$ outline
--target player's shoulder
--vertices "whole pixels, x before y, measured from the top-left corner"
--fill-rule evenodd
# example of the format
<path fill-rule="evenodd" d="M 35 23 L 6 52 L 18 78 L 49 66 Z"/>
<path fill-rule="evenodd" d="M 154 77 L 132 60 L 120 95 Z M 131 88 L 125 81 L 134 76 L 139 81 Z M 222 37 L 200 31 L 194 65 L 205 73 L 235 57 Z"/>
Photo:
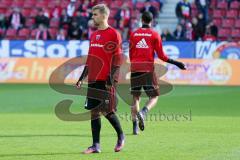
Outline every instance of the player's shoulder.
<path fill-rule="evenodd" d="M 108 31 L 110 34 L 115 35 L 120 35 L 120 34 L 117 29 L 116 29 L 111 26 L 109 26 Z"/>

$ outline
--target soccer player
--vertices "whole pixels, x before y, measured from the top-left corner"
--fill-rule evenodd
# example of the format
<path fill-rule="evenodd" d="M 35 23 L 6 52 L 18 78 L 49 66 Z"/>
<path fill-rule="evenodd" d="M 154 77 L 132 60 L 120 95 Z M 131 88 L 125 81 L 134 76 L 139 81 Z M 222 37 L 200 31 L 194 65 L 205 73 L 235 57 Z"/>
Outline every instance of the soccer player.
<path fill-rule="evenodd" d="M 93 32 L 90 38 L 90 42 L 89 51 L 86 64 L 84 68 L 83 72 L 76 84 L 77 87 L 80 88 L 82 84 L 83 79 L 88 75 L 88 90 L 85 108 L 91 111 L 91 124 L 93 144 L 87 149 L 83 152 L 84 154 L 97 153 L 101 152 L 100 147 L 101 113 L 105 116 L 111 124 L 117 133 L 118 138 L 117 143 L 114 149 L 117 153 L 123 148 L 125 139 L 123 131 L 118 118 L 115 113 L 116 109 L 116 101 L 115 89 L 119 72 L 121 60 L 121 44 L 122 42 L 120 34 L 113 28 L 108 25 L 108 19 L 110 12 L 108 7 L 104 4 L 98 4 L 92 8 L 92 18 L 97 29 L 95 32 Z M 102 93 L 97 93 L 97 91 L 102 91 Z M 110 94 L 106 96 L 105 92 Z"/>
<path fill-rule="evenodd" d="M 154 72 L 154 57 L 156 52 L 158 57 L 158 58 L 164 61 L 175 65 L 181 69 L 185 70 L 185 65 L 182 63 L 171 59 L 166 56 L 163 50 L 162 45 L 162 41 L 158 33 L 151 29 L 151 24 L 153 17 L 150 12 L 144 12 L 141 17 L 142 23 L 142 27 L 133 32 L 130 37 L 130 44 L 129 55 L 131 63 L 131 93 L 133 96 L 133 104 L 131 108 L 133 125 L 133 134 L 138 135 L 138 126 L 143 132 L 144 128 L 144 119 L 149 111 L 156 105 L 158 99 L 159 93 L 157 80 L 156 76 Z M 144 107 L 140 111 L 139 105 L 140 101 L 141 89 L 142 87 L 149 98 Z"/>

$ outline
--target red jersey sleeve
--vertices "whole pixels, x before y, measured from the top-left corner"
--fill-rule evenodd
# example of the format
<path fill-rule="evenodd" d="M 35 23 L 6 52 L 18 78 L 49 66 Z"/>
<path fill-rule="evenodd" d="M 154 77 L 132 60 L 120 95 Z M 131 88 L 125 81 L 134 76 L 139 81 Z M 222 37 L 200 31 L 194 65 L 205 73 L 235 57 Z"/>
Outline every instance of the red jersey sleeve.
<path fill-rule="evenodd" d="M 168 59 L 167 55 L 164 53 L 162 45 L 162 41 L 160 35 L 157 33 L 154 34 L 156 35 L 155 38 L 156 36 L 154 43 L 154 50 L 156 51 L 159 58 L 160 59 L 166 62 Z"/>
<path fill-rule="evenodd" d="M 115 47 L 113 55 L 113 59 L 111 60 L 113 60 L 112 65 L 115 66 L 120 66 L 122 62 L 122 57 L 123 59 L 122 54 L 122 39 L 120 34 L 116 31 L 116 36 L 115 40 L 116 39 L 114 43 L 115 43 Z"/>

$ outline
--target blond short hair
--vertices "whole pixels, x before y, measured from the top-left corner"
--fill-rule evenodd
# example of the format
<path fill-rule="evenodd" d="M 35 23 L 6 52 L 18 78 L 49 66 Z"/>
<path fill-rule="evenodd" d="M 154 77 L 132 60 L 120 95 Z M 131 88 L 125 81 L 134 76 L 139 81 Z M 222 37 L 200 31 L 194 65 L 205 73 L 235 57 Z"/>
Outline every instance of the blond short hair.
<path fill-rule="evenodd" d="M 98 11 L 102 14 L 106 14 L 105 15 L 109 16 L 110 12 L 110 9 L 104 4 L 97 4 L 99 5 L 95 5 L 92 9 L 92 11 L 96 10 L 100 10 Z"/>

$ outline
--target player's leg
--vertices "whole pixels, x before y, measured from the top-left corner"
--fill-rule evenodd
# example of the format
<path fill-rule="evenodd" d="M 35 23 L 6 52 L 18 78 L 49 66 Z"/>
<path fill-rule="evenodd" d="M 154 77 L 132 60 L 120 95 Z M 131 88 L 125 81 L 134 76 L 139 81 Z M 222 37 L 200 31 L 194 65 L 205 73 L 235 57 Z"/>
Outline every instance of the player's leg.
<path fill-rule="evenodd" d="M 105 104 L 103 105 L 102 112 L 106 118 L 110 123 L 115 130 L 117 134 L 118 139 L 115 148 L 114 147 L 115 152 L 119 152 L 124 146 L 125 138 L 120 122 L 116 114 L 115 113 L 117 109 L 117 103 L 116 90 L 116 86 L 113 86 L 108 92 L 107 96 L 105 98 Z"/>
<path fill-rule="evenodd" d="M 119 152 L 124 146 L 125 140 L 125 136 L 124 136 L 122 128 L 120 122 L 118 118 L 114 112 L 110 112 L 112 113 L 109 113 L 105 116 L 111 124 L 112 126 L 115 130 L 117 134 L 118 138 L 117 143 L 114 149 L 116 151 L 114 152 Z"/>
<path fill-rule="evenodd" d="M 100 107 L 101 101 L 97 99 L 101 99 L 99 97 L 95 97 L 92 95 L 97 95 L 96 90 L 93 89 L 101 89 L 99 85 L 95 82 L 93 83 L 89 83 L 88 86 L 88 92 L 85 107 L 85 109 L 90 110 L 91 110 L 91 123 L 92 139 L 93 143 L 92 146 L 91 146 L 82 153 L 86 154 L 97 153 L 101 152 L 100 149 L 100 134 L 101 126 L 100 111 Z"/>
<path fill-rule="evenodd" d="M 93 143 L 92 146 L 91 146 L 83 152 L 84 154 L 99 153 L 101 152 L 100 147 L 100 138 L 101 122 L 100 113 L 95 109 L 94 108 L 91 112 L 91 125 L 92 135 L 92 139 Z"/>
<path fill-rule="evenodd" d="M 138 127 L 137 122 L 138 124 L 137 113 L 139 112 L 140 106 L 140 96 L 137 96 L 133 95 L 133 105 L 131 107 L 132 122 L 133 124 L 133 134 L 136 135 L 138 134 Z"/>
<path fill-rule="evenodd" d="M 144 130 L 144 119 L 146 118 L 148 111 L 152 109 L 152 108 L 156 106 L 159 94 L 159 89 L 156 76 L 155 73 L 151 72 L 149 72 L 146 76 L 146 86 L 143 87 L 145 91 L 149 98 L 149 99 L 146 103 L 144 107 L 137 113 L 137 116 L 139 120 L 139 127 L 141 123 L 143 124 L 143 128 L 140 130 Z"/>
<path fill-rule="evenodd" d="M 140 106 L 140 99 L 142 84 L 141 86 L 142 82 L 142 77 L 144 74 L 145 73 L 133 72 L 131 74 L 131 93 L 133 96 L 133 102 L 131 107 L 131 111 L 133 127 L 133 134 L 136 135 L 138 134 L 138 127 L 137 123 L 138 125 L 137 113 L 139 112 Z"/>

